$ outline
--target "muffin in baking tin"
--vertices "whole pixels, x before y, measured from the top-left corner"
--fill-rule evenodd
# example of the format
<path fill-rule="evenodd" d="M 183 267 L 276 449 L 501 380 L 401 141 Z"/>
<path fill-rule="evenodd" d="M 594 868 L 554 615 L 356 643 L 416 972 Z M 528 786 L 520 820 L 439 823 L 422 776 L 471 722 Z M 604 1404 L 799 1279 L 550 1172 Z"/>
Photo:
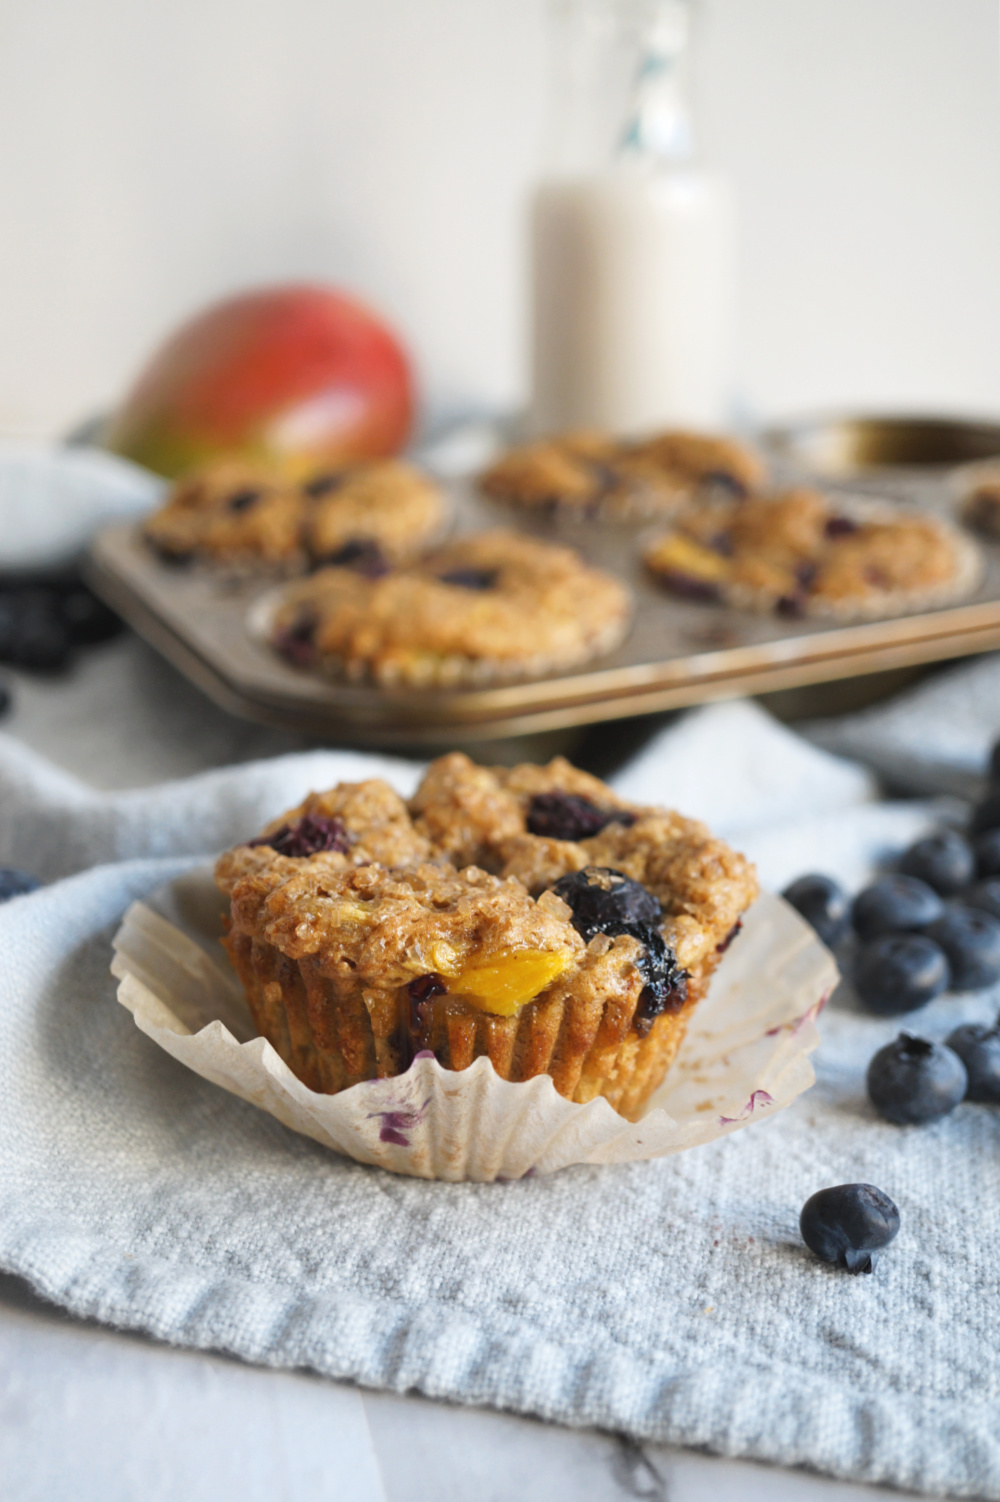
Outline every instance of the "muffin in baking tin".
<path fill-rule="evenodd" d="M 747 495 L 759 489 L 767 478 L 763 462 L 750 446 L 729 438 L 674 429 L 640 441 L 618 439 L 603 432 L 581 431 L 547 438 L 509 450 L 480 476 L 480 487 L 488 496 L 526 510 L 545 511 L 624 522 L 669 515 L 700 492 L 722 491 L 727 494 Z"/>
<path fill-rule="evenodd" d="M 275 648 L 293 663 L 384 686 L 467 686 L 537 676 L 576 667 L 617 646 L 627 633 L 631 611 L 629 591 L 616 577 L 587 565 L 577 552 L 510 531 L 499 530 L 461 538 L 440 548 L 410 567 L 373 578 L 344 567 L 325 569 L 289 587 L 274 614 L 271 638 Z"/>
<path fill-rule="evenodd" d="M 649 570 L 671 591 L 685 597 L 719 601 L 741 608 L 793 617 L 814 616 L 845 620 L 885 617 L 952 603 L 974 591 L 982 571 L 977 546 L 955 526 L 930 514 L 901 508 L 885 502 L 829 497 L 807 486 L 782 493 L 739 500 L 714 500 L 683 509 L 668 528 L 648 541 L 643 554 Z"/>
<path fill-rule="evenodd" d="M 447 508 L 441 487 L 415 467 L 399 461 L 379 461 L 320 472 L 297 484 L 264 468 L 227 458 L 208 465 L 182 478 L 171 489 L 163 505 L 145 523 L 145 536 L 161 557 L 177 564 L 203 558 L 216 564 L 296 572 L 332 562 L 374 574 L 412 559 L 441 536 L 447 521 Z"/>
<path fill-rule="evenodd" d="M 244 987 L 255 1024 L 299 1078 L 312 1088 L 330 1094 L 364 1080 L 401 1073 L 419 1051 L 432 1051 L 444 1067 L 460 1070 L 485 1055 L 502 1078 L 517 1082 L 547 1073 L 562 1096 L 580 1102 L 602 1096 L 625 1116 L 637 1116 L 675 1058 L 691 1014 L 757 890 L 753 867 L 699 824 L 670 811 L 631 804 L 561 759 L 543 766 L 486 769 L 455 753 L 433 763 L 408 806 L 381 781 L 347 784 L 309 798 L 217 862 L 217 882 L 232 904 L 227 948 Z"/>
<path fill-rule="evenodd" d="M 1000 540 L 1000 460 L 985 460 L 960 467 L 952 476 L 950 488 L 957 502 L 960 516 L 967 526 L 990 540 Z"/>

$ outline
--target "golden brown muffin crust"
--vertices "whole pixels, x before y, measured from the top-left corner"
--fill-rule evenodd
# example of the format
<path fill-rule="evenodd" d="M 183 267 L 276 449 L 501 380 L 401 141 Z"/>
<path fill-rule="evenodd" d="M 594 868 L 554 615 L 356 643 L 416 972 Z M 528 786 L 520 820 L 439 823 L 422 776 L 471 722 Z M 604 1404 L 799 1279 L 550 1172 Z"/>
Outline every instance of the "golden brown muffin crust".
<path fill-rule="evenodd" d="M 558 509 L 623 521 L 672 514 L 702 487 L 721 484 L 731 493 L 747 494 L 761 487 L 767 474 L 762 461 L 747 445 L 722 437 L 679 430 L 658 434 L 639 442 L 619 440 L 606 433 L 588 430 L 563 434 L 520 446 L 503 455 L 480 478 L 481 489 L 493 498 L 530 509 Z"/>
<path fill-rule="evenodd" d="M 885 615 L 946 603 L 969 593 L 977 583 L 981 566 L 974 546 L 955 528 L 933 516 L 876 503 L 835 501 L 810 488 L 802 487 L 783 494 L 689 508 L 675 518 L 671 529 L 650 541 L 644 553 L 647 565 L 670 589 L 687 596 L 721 600 L 739 607 L 794 616 L 813 615 L 846 618 Z"/>
<path fill-rule="evenodd" d="M 176 562 L 201 557 L 216 563 L 300 570 L 346 549 L 366 565 L 365 549 L 384 566 L 413 558 L 441 532 L 447 513 L 441 488 L 413 466 L 396 461 L 377 461 L 313 475 L 298 485 L 262 466 L 229 457 L 206 464 L 180 479 L 170 490 L 163 505 L 145 522 L 145 535 L 161 555 Z"/>
<path fill-rule="evenodd" d="M 301 662 L 306 660 L 305 633 L 314 664 L 336 669 L 352 679 L 370 678 L 382 684 L 458 685 L 531 675 L 573 667 L 618 644 L 627 630 L 630 614 L 629 593 L 615 577 L 587 566 L 575 552 L 505 530 L 466 537 L 438 550 L 412 568 L 370 580 L 344 569 L 326 569 L 289 589 L 275 615 L 273 639 L 278 650 Z"/>
<path fill-rule="evenodd" d="M 221 459 L 183 477 L 172 486 L 163 505 L 144 524 L 145 535 L 162 557 L 183 562 L 199 555 L 221 561 L 245 562 L 254 560 L 261 564 L 295 566 L 304 562 L 301 538 L 302 499 L 298 487 L 260 466 L 234 459 Z"/>
<path fill-rule="evenodd" d="M 305 544 L 313 561 L 321 563 L 365 542 L 374 543 L 388 564 L 398 564 L 414 558 L 441 533 L 447 516 L 443 493 L 438 485 L 412 465 L 398 461 L 386 461 L 314 478 L 303 487 L 315 500 L 306 513 L 304 525 Z"/>

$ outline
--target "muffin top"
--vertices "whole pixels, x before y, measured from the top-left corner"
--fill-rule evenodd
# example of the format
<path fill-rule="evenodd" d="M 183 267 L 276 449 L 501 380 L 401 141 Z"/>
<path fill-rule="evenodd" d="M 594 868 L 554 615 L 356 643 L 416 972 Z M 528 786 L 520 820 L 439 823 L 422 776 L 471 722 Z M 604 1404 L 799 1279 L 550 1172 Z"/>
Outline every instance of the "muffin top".
<path fill-rule="evenodd" d="M 407 930 L 394 929 L 411 974 L 446 973 L 438 963 L 423 971 L 428 952 L 416 942 L 420 932 L 462 951 L 460 969 L 497 952 L 564 953 L 580 963 L 583 949 L 655 928 L 675 965 L 688 973 L 713 962 L 758 891 L 752 866 L 697 822 L 619 799 L 606 785 L 559 758 L 545 766 L 484 769 L 458 752 L 433 762 L 408 806 L 381 780 L 342 785 L 326 794 L 314 794 L 267 827 L 259 838 L 224 854 L 217 866 L 217 882 L 232 898 L 234 923 L 295 957 L 304 953 L 345 953 L 345 925 L 357 924 L 357 943 L 368 944 L 394 913 Z M 352 908 L 371 901 L 365 921 Z"/>
<path fill-rule="evenodd" d="M 369 573 L 384 572 L 387 566 L 412 559 L 442 531 L 447 513 L 441 488 L 414 466 L 396 460 L 318 474 L 301 487 L 310 502 L 304 519 L 304 541 L 313 563 L 352 564 Z"/>
<path fill-rule="evenodd" d="M 256 561 L 267 565 L 300 566 L 304 558 L 301 535 L 302 497 L 297 486 L 264 467 L 238 459 L 222 459 L 203 466 L 178 480 L 171 488 L 163 504 L 144 524 L 145 535 L 160 556 L 173 563 L 187 563 L 200 556 L 220 561 Z"/>
<path fill-rule="evenodd" d="M 440 533 L 447 513 L 441 488 L 413 466 L 394 460 L 352 465 L 320 472 L 297 484 L 258 464 L 226 457 L 205 465 L 176 481 L 161 507 L 145 522 L 145 536 L 164 560 L 179 563 L 201 558 L 217 563 L 299 570 L 336 558 L 339 563 L 367 572 L 384 572 L 389 565 L 412 559 Z"/>
<path fill-rule="evenodd" d="M 480 478 L 481 489 L 493 498 L 530 509 L 547 509 L 624 521 L 671 514 L 703 487 L 722 486 L 728 494 L 748 494 L 763 483 L 765 472 L 762 462 L 751 448 L 727 438 L 679 430 L 664 432 L 642 441 L 622 441 L 605 433 L 587 430 L 547 438 L 512 449 L 492 465 Z"/>
<path fill-rule="evenodd" d="M 674 593 L 792 617 L 814 615 L 844 618 L 886 615 L 945 603 L 969 593 L 979 578 L 979 560 L 974 545 L 955 528 L 930 515 L 875 502 L 836 501 L 811 488 L 801 487 L 778 495 L 716 501 L 687 508 L 674 518 L 670 529 L 649 542 L 644 554 L 648 567 Z"/>
<path fill-rule="evenodd" d="M 482 682 L 571 667 L 618 643 L 627 628 L 630 612 L 629 593 L 617 579 L 589 566 L 572 550 L 500 530 L 463 538 L 437 550 L 412 567 L 373 580 L 343 568 L 328 568 L 289 588 L 276 613 L 272 638 L 276 649 L 298 665 L 331 667 L 355 679 L 371 678 L 383 684 L 448 685 Z"/>

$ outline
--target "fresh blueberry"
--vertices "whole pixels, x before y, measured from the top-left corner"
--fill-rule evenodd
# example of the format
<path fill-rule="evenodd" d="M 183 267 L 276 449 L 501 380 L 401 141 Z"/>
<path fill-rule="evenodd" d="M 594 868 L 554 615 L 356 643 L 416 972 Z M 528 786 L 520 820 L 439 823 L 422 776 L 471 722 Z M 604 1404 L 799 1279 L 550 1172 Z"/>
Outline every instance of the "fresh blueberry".
<path fill-rule="evenodd" d="M 21 869 L 0 867 L 0 903 L 5 902 L 17 896 L 23 895 L 37 890 L 42 884 L 35 876 Z"/>
<path fill-rule="evenodd" d="M 888 933 L 914 932 L 925 929 L 943 913 L 944 907 L 941 898 L 925 881 L 910 875 L 888 875 L 878 879 L 860 892 L 854 900 L 851 915 L 854 928 L 860 938 L 866 940 Z"/>
<path fill-rule="evenodd" d="M 896 1124 L 922 1124 L 947 1114 L 965 1097 L 968 1083 L 966 1068 L 961 1057 L 949 1047 L 903 1033 L 895 1040 L 876 1052 L 870 1062 L 867 1073 L 868 1094 L 877 1111 L 887 1120 Z"/>
<path fill-rule="evenodd" d="M 247 842 L 250 847 L 266 846 L 285 856 L 293 858 L 304 858 L 320 852 L 347 852 L 352 842 L 350 835 L 341 819 L 319 814 L 306 814 L 293 824 L 285 824 L 268 836 L 258 837 Z"/>
<path fill-rule="evenodd" d="M 991 1029 L 979 1024 L 967 1024 L 956 1029 L 948 1036 L 947 1045 L 963 1060 L 968 1076 L 967 1100 L 1000 1104 L 1000 1024 Z"/>
<path fill-rule="evenodd" d="M 0 658 L 14 665 L 36 671 L 55 671 L 67 666 L 70 650 L 69 634 L 62 615 L 60 596 L 56 590 L 42 587 L 6 590 L 0 593 Z"/>
<path fill-rule="evenodd" d="M 995 783 L 985 799 L 974 809 L 969 829 L 974 836 L 1000 827 L 1000 785 Z"/>
<path fill-rule="evenodd" d="M 124 623 L 120 617 L 86 587 L 82 585 L 67 591 L 61 598 L 61 613 L 73 645 L 87 646 L 96 644 L 112 639 L 124 630 Z"/>
<path fill-rule="evenodd" d="M 849 922 L 849 899 L 845 891 L 833 878 L 813 872 L 794 880 L 781 894 L 812 927 L 825 945 L 833 946 L 845 935 Z"/>
<path fill-rule="evenodd" d="M 976 873 L 981 878 L 1000 876 L 1000 826 L 977 837 L 973 845 L 976 861 Z"/>
<path fill-rule="evenodd" d="M 992 985 L 1000 979 L 1000 920 L 979 908 L 955 907 L 948 910 L 928 929 L 928 934 L 942 949 L 947 957 L 951 975 L 951 988 L 958 991 L 978 990 Z"/>
<path fill-rule="evenodd" d="M 538 794 L 531 798 L 526 821 L 529 832 L 542 837 L 575 842 L 594 836 L 610 823 L 633 824 L 636 816 L 626 810 L 602 809 L 585 797 L 557 790 Z"/>
<path fill-rule="evenodd" d="M 976 869 L 976 859 L 969 841 L 956 831 L 942 831 L 919 840 L 904 853 L 899 862 L 900 871 L 925 882 L 943 897 L 957 893 L 972 880 Z"/>
<path fill-rule="evenodd" d="M 853 1274 L 872 1273 L 876 1265 L 878 1251 L 890 1243 L 898 1233 L 900 1222 L 899 1211 L 891 1199 L 876 1187 L 868 1184 L 846 1184 L 818 1191 L 805 1202 L 800 1217 L 800 1232 L 807 1246 L 824 1261 L 835 1263 Z"/>
<path fill-rule="evenodd" d="M 923 934 L 884 934 L 862 946 L 856 960 L 854 981 L 858 994 L 869 1010 L 880 1015 L 899 1015 L 919 1008 L 948 988 L 950 977 L 948 961 L 940 945 Z"/>
<path fill-rule="evenodd" d="M 973 885 L 964 893 L 962 899 L 965 906 L 974 908 L 989 913 L 1000 920 L 1000 878 L 989 878 Z"/>

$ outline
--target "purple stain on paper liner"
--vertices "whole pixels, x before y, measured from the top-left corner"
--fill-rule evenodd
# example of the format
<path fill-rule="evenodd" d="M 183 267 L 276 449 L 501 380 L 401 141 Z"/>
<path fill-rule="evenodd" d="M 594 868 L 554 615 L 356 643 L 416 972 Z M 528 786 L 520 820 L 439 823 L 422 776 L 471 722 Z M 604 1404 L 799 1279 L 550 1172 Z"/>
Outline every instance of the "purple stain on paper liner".
<path fill-rule="evenodd" d="M 811 1006 L 796 1018 L 767 1030 L 765 1036 L 770 1037 L 775 1036 L 784 1031 L 790 1031 L 794 1036 L 807 1024 L 815 1021 L 829 1000 L 831 993 L 829 989 Z"/>
<path fill-rule="evenodd" d="M 410 1132 L 422 1123 L 430 1102 L 429 1098 L 418 1108 L 399 1108 L 369 1113 L 367 1119 L 379 1119 L 381 1123 L 379 1130 L 379 1142 L 408 1147 L 412 1145 L 406 1133 Z"/>
<path fill-rule="evenodd" d="M 773 1098 L 766 1090 L 760 1089 L 754 1091 L 745 1105 L 737 1116 L 733 1117 L 719 1116 L 719 1125 L 734 1124 L 748 1119 L 759 1108 L 763 1108 L 773 1104 Z"/>

